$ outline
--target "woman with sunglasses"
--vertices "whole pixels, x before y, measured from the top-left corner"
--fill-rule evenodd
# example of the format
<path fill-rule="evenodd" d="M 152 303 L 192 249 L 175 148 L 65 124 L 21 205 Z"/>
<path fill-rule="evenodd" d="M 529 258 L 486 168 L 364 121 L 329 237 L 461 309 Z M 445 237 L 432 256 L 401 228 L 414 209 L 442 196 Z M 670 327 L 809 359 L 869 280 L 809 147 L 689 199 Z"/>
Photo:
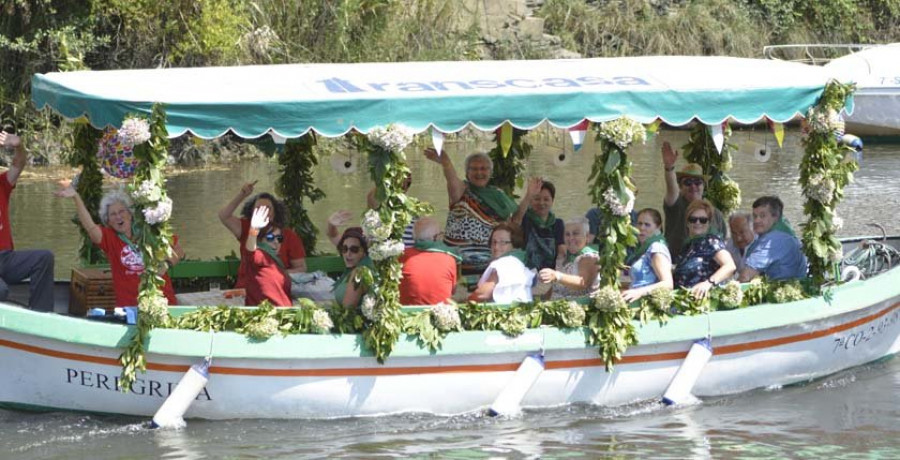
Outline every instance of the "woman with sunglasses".
<path fill-rule="evenodd" d="M 285 266 L 278 253 L 283 243 L 284 238 L 282 229 L 269 223 L 269 208 L 261 206 L 254 209 L 250 223 L 250 227 L 244 248 L 247 254 L 245 261 L 247 269 L 245 284 L 246 291 L 245 306 L 258 306 L 262 301 L 267 300 L 275 306 L 289 307 L 293 304 L 290 295 L 291 279 L 285 270 Z"/>
<path fill-rule="evenodd" d="M 701 199 L 693 202 L 688 206 L 686 214 L 687 218 L 688 238 L 685 242 L 676 263 L 673 279 L 676 287 L 683 287 L 690 288 L 694 297 L 700 299 L 705 298 L 709 290 L 714 286 L 724 282 L 731 278 L 735 271 L 735 264 L 722 239 L 718 234 L 710 229 L 710 224 L 714 214 L 714 208 L 707 200 Z"/>
<path fill-rule="evenodd" d="M 468 300 L 483 302 L 491 301 L 504 304 L 516 302 L 531 302 L 533 298 L 531 290 L 535 273 L 525 266 L 524 238 L 519 228 L 511 223 L 499 223 L 493 230 L 489 239 L 491 249 L 492 261 L 482 275 L 474 292 L 468 296 Z"/>
<path fill-rule="evenodd" d="M 369 259 L 367 242 L 360 227 L 352 227 L 345 230 L 338 241 L 337 248 L 345 264 L 345 271 L 334 285 L 335 301 L 346 307 L 357 307 L 366 291 L 364 287 L 354 281 L 358 267 L 364 267 L 374 268 L 371 259 Z"/>
<path fill-rule="evenodd" d="M 306 272 L 305 251 L 302 239 L 292 230 L 286 226 L 287 218 L 286 206 L 272 195 L 264 192 L 252 196 L 256 181 L 244 184 L 235 197 L 219 211 L 218 216 L 223 225 L 237 238 L 240 243 L 241 261 L 235 286 L 237 288 L 245 287 L 248 274 L 248 268 L 245 262 L 247 255 L 245 248 L 251 226 L 250 223 L 254 210 L 263 207 L 268 208 L 268 216 L 273 226 L 280 228 L 284 239 L 277 252 L 288 274 Z M 246 198 L 239 217 L 233 215 L 236 209 Z"/>
<path fill-rule="evenodd" d="M 661 233 L 662 217 L 657 209 L 645 208 L 638 212 L 636 221 L 639 245 L 633 253 L 626 259 L 626 263 L 629 267 L 629 273 L 632 281 L 630 287 L 622 293 L 623 299 L 629 303 L 636 301 L 659 287 L 673 289 L 671 256 L 665 240 Z"/>

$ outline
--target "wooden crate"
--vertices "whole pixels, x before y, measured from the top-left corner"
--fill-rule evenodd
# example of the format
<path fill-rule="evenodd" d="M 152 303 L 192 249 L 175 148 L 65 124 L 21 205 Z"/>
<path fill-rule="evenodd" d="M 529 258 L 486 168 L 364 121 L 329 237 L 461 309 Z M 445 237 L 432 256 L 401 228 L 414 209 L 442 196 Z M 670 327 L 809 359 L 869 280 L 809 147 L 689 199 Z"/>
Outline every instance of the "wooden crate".
<path fill-rule="evenodd" d="M 115 307 L 115 297 L 111 273 L 108 269 L 88 268 L 75 268 L 72 272 L 70 287 L 69 310 L 70 315 L 85 316 L 89 308 L 100 308 L 111 309 Z"/>

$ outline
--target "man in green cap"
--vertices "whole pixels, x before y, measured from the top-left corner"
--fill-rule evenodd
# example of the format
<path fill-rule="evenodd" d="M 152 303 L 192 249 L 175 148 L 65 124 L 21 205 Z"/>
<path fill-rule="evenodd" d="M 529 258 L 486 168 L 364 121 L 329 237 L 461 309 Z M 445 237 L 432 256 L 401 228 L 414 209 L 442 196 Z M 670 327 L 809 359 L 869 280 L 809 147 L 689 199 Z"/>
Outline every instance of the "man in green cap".
<path fill-rule="evenodd" d="M 668 141 L 663 143 L 662 154 L 665 172 L 666 194 L 664 199 L 665 229 L 665 236 L 673 260 L 678 256 L 686 239 L 687 229 L 685 223 L 687 206 L 695 200 L 703 199 L 706 182 L 701 165 L 689 163 L 676 173 L 674 166 L 679 153 L 673 149 Z M 726 233 L 726 223 L 721 211 L 716 208 L 709 230 L 725 238 Z"/>

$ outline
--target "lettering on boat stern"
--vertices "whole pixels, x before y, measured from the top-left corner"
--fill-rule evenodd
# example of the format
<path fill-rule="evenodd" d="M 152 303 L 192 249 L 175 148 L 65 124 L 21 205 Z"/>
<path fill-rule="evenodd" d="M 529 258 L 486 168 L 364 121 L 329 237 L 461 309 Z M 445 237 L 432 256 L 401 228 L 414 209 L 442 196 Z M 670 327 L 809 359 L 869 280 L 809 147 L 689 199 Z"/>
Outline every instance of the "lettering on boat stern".
<path fill-rule="evenodd" d="M 849 351 L 856 347 L 866 343 L 885 332 L 896 325 L 900 320 L 900 310 L 896 310 L 874 322 L 860 328 L 855 329 L 834 337 L 834 343 L 833 354 L 842 351 Z"/>
<path fill-rule="evenodd" d="M 69 384 L 101 390 L 121 392 L 120 378 L 118 374 L 113 376 L 101 373 L 71 368 L 66 368 L 66 383 Z M 141 379 L 139 378 L 135 380 L 130 393 L 139 396 L 145 396 L 165 399 L 171 394 L 177 385 L 177 382 L 165 382 L 149 379 Z M 205 387 L 195 400 L 205 400 L 209 401 L 213 400 Z"/>
<path fill-rule="evenodd" d="M 334 77 L 316 82 L 323 84 L 326 90 L 331 93 L 397 92 L 454 92 L 502 88 L 514 91 L 523 89 L 528 90 L 538 88 L 559 88 L 572 87 L 576 88 L 594 86 L 653 86 L 647 79 L 631 76 L 581 76 L 561 78 L 511 78 L 504 80 L 489 80 L 485 79 L 464 81 L 458 80 L 434 81 L 369 82 L 351 81 L 347 79 Z"/>

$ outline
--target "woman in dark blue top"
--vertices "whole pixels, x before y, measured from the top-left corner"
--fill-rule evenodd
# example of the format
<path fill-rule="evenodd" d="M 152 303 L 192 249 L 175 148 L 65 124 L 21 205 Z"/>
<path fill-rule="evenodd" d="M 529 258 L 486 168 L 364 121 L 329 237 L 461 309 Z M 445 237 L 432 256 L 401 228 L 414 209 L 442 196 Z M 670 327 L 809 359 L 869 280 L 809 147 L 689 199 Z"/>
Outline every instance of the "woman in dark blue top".
<path fill-rule="evenodd" d="M 705 297 L 712 286 L 725 282 L 734 274 L 736 268 L 734 262 L 721 237 L 714 233 L 710 233 L 710 220 L 714 212 L 712 205 L 707 200 L 695 200 L 688 207 L 686 213 L 687 219 L 686 223 L 689 237 L 677 259 L 673 277 L 675 286 L 690 288 L 695 298 L 701 299 Z"/>

